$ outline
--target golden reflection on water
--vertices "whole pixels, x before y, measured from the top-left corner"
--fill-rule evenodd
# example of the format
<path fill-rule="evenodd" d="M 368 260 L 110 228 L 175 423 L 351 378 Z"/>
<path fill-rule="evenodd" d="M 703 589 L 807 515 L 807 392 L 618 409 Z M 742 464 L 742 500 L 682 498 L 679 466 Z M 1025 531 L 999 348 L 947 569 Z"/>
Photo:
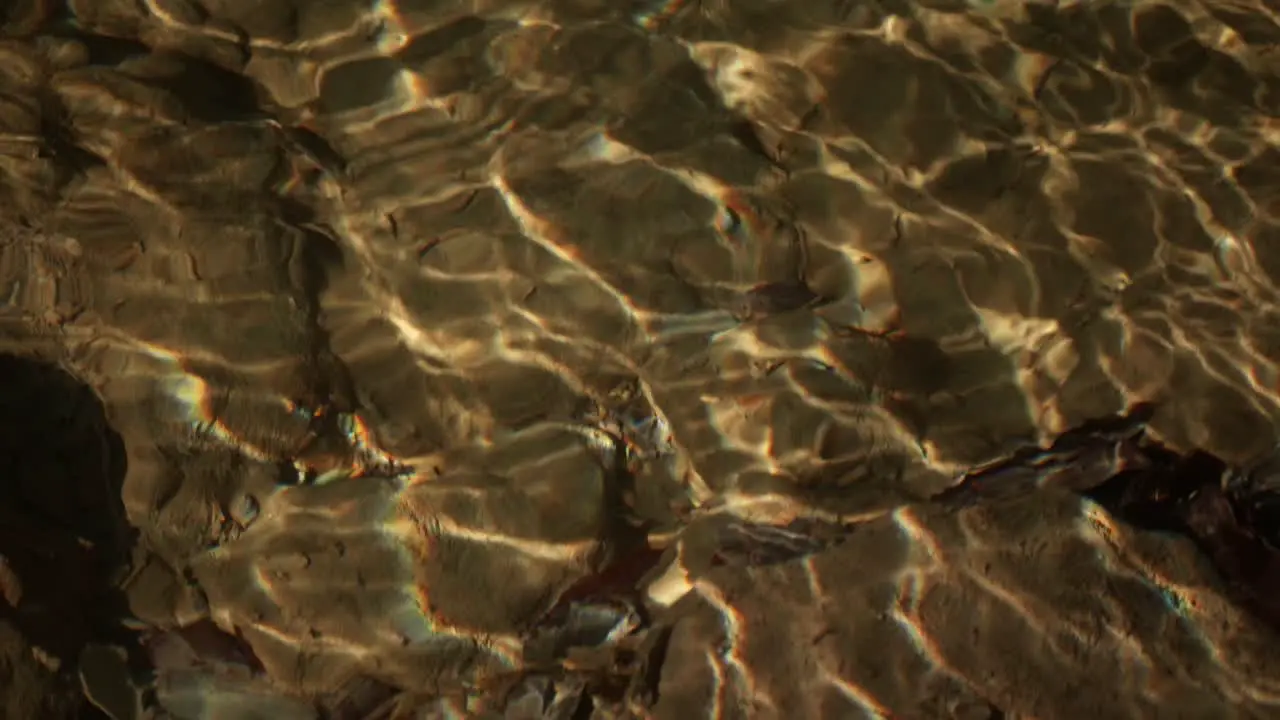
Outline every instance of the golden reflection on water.
<path fill-rule="evenodd" d="M 838 3 L 650 2 L 621 6 L 566 2 L 479 3 L 463 9 L 386 0 L 301 6 L 288 16 L 162 2 L 114 9 L 73 0 L 65 29 L 32 8 L 27 29 L 0 44 L 0 167 L 9 234 L 0 243 L 0 320 L 15 319 L 14 344 L 52 345 L 100 392 L 131 450 L 126 507 L 153 549 L 177 565 L 208 562 L 244 582 L 242 589 L 209 569 L 210 614 L 285 668 L 300 651 L 411 682 L 435 637 L 475 652 L 450 670 L 462 684 L 520 669 L 522 635 L 572 584 L 626 558 L 623 528 L 644 528 L 683 563 L 647 594 L 665 607 L 689 591 L 720 615 L 726 648 L 704 650 L 717 714 L 757 695 L 761 717 L 788 712 L 747 653 L 753 619 L 706 580 L 690 527 L 724 516 L 773 525 L 816 516 L 896 526 L 908 557 L 892 572 L 899 605 L 880 610 L 910 648 L 891 675 L 959 678 L 969 670 L 925 613 L 942 593 L 968 593 L 1064 658 L 1092 631 L 1057 602 L 964 565 L 1010 540 L 970 528 L 944 539 L 915 504 L 969 468 L 1143 401 L 1158 405 L 1152 433 L 1175 448 L 1202 447 L 1240 464 L 1271 448 L 1280 401 L 1274 253 L 1279 201 L 1275 12 L 1245 3 Z M 1166 603 L 1151 627 L 1179 628 L 1225 686 L 1261 705 L 1275 702 L 1267 682 L 1249 685 L 1208 625 L 1211 592 L 1137 560 L 1127 533 L 1087 506 L 1066 527 L 1094 552 L 1084 566 Z M 809 671 L 859 714 L 894 716 L 894 693 L 824 656 Z M 368 558 L 336 555 L 332 574 L 305 582 L 284 547 L 359 545 L 386 565 L 382 581 L 354 581 Z M 436 601 L 471 612 L 455 584 L 474 570 L 491 594 L 529 597 L 480 621 L 449 620 Z M 300 605 L 368 601 L 380 609 L 315 637 Z M 1158 641 L 1137 630 L 1106 640 L 1138 680 Z M 803 582 L 815 599 L 843 592 L 808 563 Z M 555 535 L 557 514 L 595 529 L 570 539 Z M 438 557 L 466 558 L 426 580 L 419 566 Z M 1128 612 L 1100 589 L 1115 619 Z"/>

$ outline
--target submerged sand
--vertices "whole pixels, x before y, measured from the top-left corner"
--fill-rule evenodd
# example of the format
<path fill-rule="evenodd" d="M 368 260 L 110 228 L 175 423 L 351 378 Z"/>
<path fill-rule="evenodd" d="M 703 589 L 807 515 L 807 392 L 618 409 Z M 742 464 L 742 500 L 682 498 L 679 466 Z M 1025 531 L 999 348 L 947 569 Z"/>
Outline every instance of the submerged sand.
<path fill-rule="evenodd" d="M 64 520 L 55 552 L 22 529 L 0 545 L 0 588 L 45 584 L 75 628 L 56 640 L 36 636 L 32 593 L 0 592 L 0 692 L 12 717 L 72 717 L 86 702 L 35 710 L 47 687 L 79 688 L 112 717 L 614 717 L 1269 717 L 1280 713 L 1271 631 L 1227 599 L 1215 568 L 1185 536 L 1133 528 L 1068 490 L 1032 490 L 959 508 L 930 501 L 964 471 L 1146 402 L 1152 440 L 1247 467 L 1275 447 L 1280 351 L 1280 9 L 1263 0 L 1064 3 L 861 0 L 854 2 L 288 2 L 29 0 L 0 9 L 0 385 L 17 491 L 0 519 L 9 529 L 59 505 L 30 491 L 93 482 L 102 516 Z M 790 548 L 775 564 L 711 562 L 729 527 L 790 527 L 795 520 L 820 524 L 748 542 Z M 90 562 L 85 586 L 32 578 Z M 42 447 L 48 434 L 91 450 Z M 87 592 L 102 595 L 91 612 L 74 609 Z"/>

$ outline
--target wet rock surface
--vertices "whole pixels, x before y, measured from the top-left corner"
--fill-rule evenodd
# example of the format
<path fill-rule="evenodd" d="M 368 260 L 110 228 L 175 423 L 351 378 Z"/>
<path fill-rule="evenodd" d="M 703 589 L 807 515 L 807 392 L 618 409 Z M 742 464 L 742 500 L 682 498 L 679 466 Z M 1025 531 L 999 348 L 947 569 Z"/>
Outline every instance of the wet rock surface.
<path fill-rule="evenodd" d="M 1273 632 L 1280 626 L 1275 418 L 1280 417 L 1274 119 L 1280 104 L 1274 12 L 1248 3 L 749 3 L 495 3 L 20 0 L 0 4 L 0 710 L 5 718 L 111 718 L 734 717 L 1268 717 L 1278 714 Z"/>
<path fill-rule="evenodd" d="M 939 506 L 917 506 L 857 527 L 846 542 L 823 552 L 779 564 L 714 568 L 657 626 L 653 678 L 633 684 L 631 697 L 655 717 L 1009 717 L 1269 717 L 1278 708 L 1257 691 L 1272 692 L 1277 659 L 1271 648 L 1275 638 L 1215 592 L 1220 583 L 1213 568 L 1184 537 L 1140 533 L 1111 519 L 1098 506 L 1064 492 L 1020 497 L 957 511 Z M 1219 665 L 1214 648 L 1228 648 L 1230 659 Z"/>
<path fill-rule="evenodd" d="M 1006 717 L 1267 716 L 1280 660 L 1271 650 L 1280 621 L 1275 589 L 1279 561 L 1270 514 L 1274 461 L 1240 471 L 1203 452 L 1180 456 L 1147 437 L 1148 406 L 1100 420 L 961 476 L 936 496 L 858 516 L 810 515 L 769 523 L 710 510 L 693 514 L 676 535 L 646 533 L 616 519 L 638 460 L 627 462 L 628 438 L 585 427 L 543 426 L 512 435 L 485 451 L 447 458 L 447 474 L 342 476 L 325 482 L 281 484 L 230 507 L 206 546 L 191 550 L 178 571 L 154 555 L 126 556 L 133 541 L 118 495 L 123 474 L 120 445 L 92 392 L 50 361 L 6 355 L 0 361 L 14 384 L 2 407 L 7 451 L 3 542 L 3 676 L 12 717 L 365 718 L 497 713 L 505 717 Z"/>

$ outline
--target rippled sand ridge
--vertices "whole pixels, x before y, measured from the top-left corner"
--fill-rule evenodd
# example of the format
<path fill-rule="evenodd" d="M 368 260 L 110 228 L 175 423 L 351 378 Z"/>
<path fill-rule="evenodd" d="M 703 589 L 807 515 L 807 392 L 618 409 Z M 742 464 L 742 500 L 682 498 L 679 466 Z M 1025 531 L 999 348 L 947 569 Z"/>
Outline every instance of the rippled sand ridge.
<path fill-rule="evenodd" d="M 0 703 L 0 717 L 74 717 L 80 705 L 111 717 L 1202 718 L 1279 717 L 1280 556 L 1260 498 L 1272 491 L 1280 390 L 1280 7 L 1269 0 L 1026 1 L 892 0 L 442 1 L 12 0 L 0 6 L 0 560 L 0 665 L 16 668 Z"/>

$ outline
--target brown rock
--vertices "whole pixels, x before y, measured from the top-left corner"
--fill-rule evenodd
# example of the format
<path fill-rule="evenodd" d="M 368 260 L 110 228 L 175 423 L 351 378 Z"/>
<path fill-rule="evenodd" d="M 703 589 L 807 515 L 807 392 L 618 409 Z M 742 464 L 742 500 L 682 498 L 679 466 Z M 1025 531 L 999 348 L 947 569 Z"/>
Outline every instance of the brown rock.
<path fill-rule="evenodd" d="M 1114 524 L 1096 506 L 1065 493 L 1045 492 L 957 511 L 936 506 L 908 509 L 858 527 L 847 542 L 810 557 L 770 566 L 725 566 L 711 570 L 661 625 L 671 633 L 657 681 L 651 717 L 968 717 L 992 707 L 1012 716 L 1041 718 L 1218 717 L 1270 716 L 1280 712 L 1268 687 L 1279 668 L 1268 630 L 1227 600 L 1215 575 L 1187 539 L 1133 531 Z M 637 683 L 634 702 L 647 705 Z"/>

